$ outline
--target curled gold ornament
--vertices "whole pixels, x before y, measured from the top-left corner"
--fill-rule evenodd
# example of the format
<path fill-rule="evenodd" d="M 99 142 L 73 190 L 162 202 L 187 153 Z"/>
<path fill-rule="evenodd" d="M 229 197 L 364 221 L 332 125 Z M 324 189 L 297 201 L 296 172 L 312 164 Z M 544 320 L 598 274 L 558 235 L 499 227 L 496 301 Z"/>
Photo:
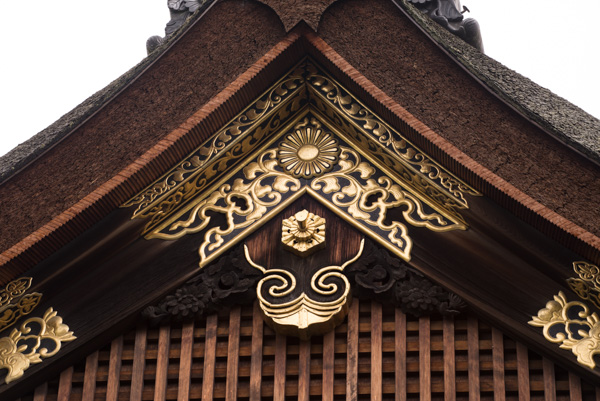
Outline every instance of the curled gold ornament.
<path fill-rule="evenodd" d="M 36 292 L 29 294 L 26 293 L 31 286 L 32 282 L 32 277 L 23 277 L 12 281 L 6 285 L 4 289 L 0 291 L 0 332 L 13 325 L 20 318 L 31 313 L 41 300 L 42 294 Z"/>
<path fill-rule="evenodd" d="M 248 133 L 253 133 L 265 120 L 280 112 L 286 115 L 300 107 L 299 102 L 295 100 L 304 89 L 304 79 L 305 67 L 301 64 L 293 69 L 290 73 L 277 82 L 250 105 L 184 160 L 159 179 L 123 205 L 125 207 L 136 206 L 133 217 L 147 217 L 164 216 L 171 203 L 176 202 L 178 198 L 170 199 L 169 194 L 178 191 L 187 182 L 194 179 L 208 169 L 207 179 L 216 174 L 216 167 L 211 164 L 215 158 L 225 155 L 230 159 L 235 155 L 242 155 L 252 147 L 242 141 Z M 179 200 L 183 197 L 190 197 L 180 192 Z M 262 132 L 259 137 L 264 136 L 266 132 Z"/>
<path fill-rule="evenodd" d="M 577 362 L 592 369 L 596 367 L 594 356 L 600 354 L 600 320 L 596 312 L 590 313 L 589 307 L 583 303 L 576 301 L 568 302 L 562 290 L 554 299 L 548 302 L 545 307 L 539 311 L 537 316 L 533 316 L 527 324 L 537 327 L 542 327 L 544 337 L 550 342 L 559 344 L 560 348 L 570 350 L 577 358 Z"/>
<path fill-rule="evenodd" d="M 257 295 L 261 309 L 266 321 L 277 331 L 283 334 L 296 336 L 305 340 L 314 335 L 326 333 L 334 328 L 343 320 L 347 313 L 350 296 L 350 284 L 343 273 L 345 268 L 356 261 L 362 254 L 364 247 L 364 238 L 356 255 L 341 266 L 325 266 L 312 275 L 310 282 L 311 290 L 329 300 L 315 300 L 303 291 L 296 297 L 289 301 L 279 301 L 279 299 L 289 296 L 296 288 L 297 283 L 292 273 L 282 269 L 267 269 L 252 261 L 246 245 L 244 248 L 246 259 L 250 265 L 266 274 L 257 285 Z M 268 293 L 273 299 L 268 301 L 263 295 L 263 287 L 271 280 L 280 281 L 282 285 L 269 287 Z M 338 279 L 341 285 L 331 282 L 330 279 Z M 290 280 L 286 280 L 283 275 L 289 276 Z"/>
<path fill-rule="evenodd" d="M 73 333 L 53 309 L 49 308 L 41 319 L 36 317 L 25 320 L 19 329 L 13 329 L 10 335 L 0 339 L 0 369 L 7 369 L 8 373 L 5 378 L 5 383 L 9 383 L 20 378 L 31 365 L 41 363 L 43 359 L 49 358 L 57 354 L 62 347 L 62 343 L 72 341 L 76 339 Z"/>
<path fill-rule="evenodd" d="M 30 287 L 32 283 L 32 277 L 23 277 L 12 281 L 7 284 L 4 289 L 0 290 L 0 311 L 14 299 L 19 297 L 23 295 Z"/>
<path fill-rule="evenodd" d="M 567 282 L 572 290 L 582 299 L 590 301 L 598 308 L 600 308 L 600 269 L 598 266 L 585 262 L 582 261 L 578 262 L 573 262 L 573 270 L 578 274 L 579 278 L 571 278 L 567 280 Z"/>

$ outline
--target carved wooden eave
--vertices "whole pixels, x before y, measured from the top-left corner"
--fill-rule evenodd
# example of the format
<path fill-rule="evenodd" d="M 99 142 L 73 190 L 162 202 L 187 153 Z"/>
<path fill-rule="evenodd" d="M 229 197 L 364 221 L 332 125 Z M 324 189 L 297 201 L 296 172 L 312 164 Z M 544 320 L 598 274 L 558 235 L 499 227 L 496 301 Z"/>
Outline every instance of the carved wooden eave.
<path fill-rule="evenodd" d="M 597 238 L 537 202 L 473 160 L 401 107 L 328 46 L 316 33 L 301 24 L 180 126 L 137 160 L 67 212 L 46 229 L 46 237 L 35 235 L 6 258 L 5 277 L 33 276 L 30 292 L 43 295 L 32 316 L 39 316 L 52 307 L 64 318 L 66 342 L 57 355 L 27 369 L 22 379 L 0 386 L 2 396 L 15 397 L 88 354 L 135 322 L 143 309 L 156 303 L 224 255 L 271 223 L 285 208 L 309 199 L 345 222 L 364 237 L 370 238 L 428 278 L 461 297 L 472 310 L 539 352 L 592 381 L 600 378 L 600 371 L 580 365 L 573 353 L 545 340 L 541 329 L 528 323 L 560 291 L 571 301 L 595 294 L 574 282 L 573 261 L 598 262 Z M 288 162 L 277 153 L 288 135 L 308 127 L 322 130 L 335 144 L 328 165 L 320 173 L 300 172 L 298 176 L 284 172 Z M 257 193 L 246 189 L 271 173 L 268 191 Z M 379 197 L 363 202 L 351 194 L 363 194 L 370 184 Z M 209 210 L 231 216 L 230 221 L 211 221 Z M 356 187 L 343 191 L 348 175 L 356 178 Z M 224 200 L 234 191 L 243 202 L 238 204 Z M 355 200 L 343 206 L 342 195 Z M 70 331 L 78 338 L 71 342 Z M 328 184 L 318 182 L 328 176 Z"/>

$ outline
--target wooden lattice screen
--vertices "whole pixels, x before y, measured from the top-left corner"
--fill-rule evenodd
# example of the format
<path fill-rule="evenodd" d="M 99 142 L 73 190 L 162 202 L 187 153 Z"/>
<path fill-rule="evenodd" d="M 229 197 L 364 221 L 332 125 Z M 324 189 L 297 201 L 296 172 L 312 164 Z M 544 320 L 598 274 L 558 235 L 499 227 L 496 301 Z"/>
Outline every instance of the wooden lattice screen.
<path fill-rule="evenodd" d="M 454 319 L 409 318 L 400 311 L 375 303 L 354 301 L 346 323 L 330 334 L 305 342 L 278 335 L 264 325 L 258 309 L 250 307 L 235 308 L 193 324 L 148 329 L 140 327 L 92 354 L 84 361 L 61 373 L 58 378 L 39 387 L 20 401 L 163 400 L 246 400 L 345 400 L 469 400 L 519 401 L 536 400 L 600 400 L 600 390 L 553 364 L 473 317 L 461 316 Z"/>

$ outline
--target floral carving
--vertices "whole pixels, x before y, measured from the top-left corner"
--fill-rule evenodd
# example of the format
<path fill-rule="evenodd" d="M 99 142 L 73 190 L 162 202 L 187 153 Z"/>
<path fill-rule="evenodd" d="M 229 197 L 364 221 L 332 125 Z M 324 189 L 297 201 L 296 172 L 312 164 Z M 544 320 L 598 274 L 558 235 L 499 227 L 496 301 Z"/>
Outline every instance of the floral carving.
<path fill-rule="evenodd" d="M 365 250 L 361 258 L 347 269 L 346 273 L 353 284 L 354 297 L 361 298 L 373 299 L 386 303 L 392 302 L 395 306 L 399 307 L 406 313 L 417 317 L 434 313 L 439 313 L 443 315 L 449 315 L 458 314 L 464 305 L 460 297 L 445 290 L 432 282 L 400 259 L 392 255 L 385 249 L 377 246 L 370 241 L 366 241 Z"/>
<path fill-rule="evenodd" d="M 545 307 L 539 311 L 537 316 L 533 316 L 529 324 L 536 327 L 542 327 L 544 336 L 549 342 L 560 344 L 560 348 L 571 350 L 579 363 L 592 369 L 596 367 L 594 359 L 595 355 L 600 355 L 600 320 L 596 312 L 590 313 L 588 306 L 581 302 L 568 302 L 562 290 L 554 299 L 548 302 Z"/>
<path fill-rule="evenodd" d="M 251 301 L 254 297 L 254 289 L 262 274 L 254 269 L 246 262 L 241 246 L 238 246 L 232 251 L 222 257 L 216 262 L 202 269 L 200 273 L 174 292 L 166 297 L 156 305 L 147 307 L 142 314 L 154 324 L 163 323 L 171 320 L 180 321 L 195 319 L 209 313 L 217 311 L 219 307 L 245 303 Z"/>
<path fill-rule="evenodd" d="M 24 372 L 33 364 L 41 363 L 43 359 L 49 358 L 57 354 L 61 350 L 62 343 L 75 340 L 76 338 L 63 321 L 52 308 L 49 308 L 42 318 L 31 318 L 25 321 L 19 329 L 13 329 L 10 335 L 0 339 L 0 368 L 7 369 L 8 371 L 4 382 L 9 383 L 23 376 Z"/>

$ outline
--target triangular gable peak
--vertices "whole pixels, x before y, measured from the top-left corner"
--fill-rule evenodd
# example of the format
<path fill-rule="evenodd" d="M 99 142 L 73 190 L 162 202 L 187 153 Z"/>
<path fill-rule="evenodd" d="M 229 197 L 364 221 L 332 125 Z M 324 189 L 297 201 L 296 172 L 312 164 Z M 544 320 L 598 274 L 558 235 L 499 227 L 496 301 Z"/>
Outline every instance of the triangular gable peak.
<path fill-rule="evenodd" d="M 205 239 L 199 250 L 201 266 L 205 265 L 266 222 L 269 218 L 306 193 L 310 195 L 403 259 L 410 260 L 412 245 L 407 224 L 437 232 L 467 229 L 459 210 L 468 208 L 467 197 L 480 194 L 443 168 L 370 110 L 311 60 L 302 62 L 177 166 L 124 205 L 135 208 L 133 217 L 148 219 L 144 231 L 146 238 L 177 239 L 184 235 L 205 232 Z M 210 212 L 222 214 L 226 220 L 226 226 L 211 221 Z"/>
<path fill-rule="evenodd" d="M 574 297 L 565 280 L 572 275 L 569 265 L 582 257 L 554 241 L 553 237 L 595 256 L 598 250 L 579 237 L 577 230 L 557 231 L 543 206 L 528 208 L 522 200 L 531 200 L 464 155 L 400 107 L 355 70 L 313 33 L 300 27 L 285 40 L 196 115 L 103 188 L 102 194 L 93 202 L 85 201 L 85 213 L 102 216 L 99 223 L 58 251 L 52 236 L 62 228 L 50 229 L 49 239 L 36 237 L 30 242 L 32 260 L 41 259 L 34 244 L 45 243 L 52 256 L 29 271 L 34 280 L 32 290 L 45 295 L 34 313 L 45 310 L 49 320 L 53 306 L 65 319 L 68 329 L 58 318 L 52 322 L 66 334 L 73 330 L 78 339 L 68 342 L 56 357 L 30 366 L 23 379 L 36 378 L 38 383 L 53 370 L 65 368 L 134 321 L 141 310 L 180 286 L 207 266 L 228 255 L 227 250 L 274 219 L 281 209 L 306 195 L 410 264 L 412 268 L 462 297 L 476 313 L 496 323 L 507 332 L 586 377 L 597 379 L 597 371 L 577 365 L 574 354 L 544 340 L 541 330 L 527 325 L 530 320 L 541 326 L 553 325 L 542 306 L 561 290 Z M 13 395 L 21 393 L 28 383 L 16 379 L 1 390 Z M 325 142 L 305 144 L 298 141 L 319 132 Z M 544 234 L 518 220 L 511 212 L 540 226 Z M 202 136 L 197 132 L 211 132 L 211 139 L 195 151 Z M 580 304 L 567 304 L 563 295 L 548 310 Z M 144 186 L 164 174 L 163 178 L 134 196 Z M 77 226 L 81 220 L 66 220 L 65 226 Z M 123 203 L 126 208 L 112 210 Z"/>

